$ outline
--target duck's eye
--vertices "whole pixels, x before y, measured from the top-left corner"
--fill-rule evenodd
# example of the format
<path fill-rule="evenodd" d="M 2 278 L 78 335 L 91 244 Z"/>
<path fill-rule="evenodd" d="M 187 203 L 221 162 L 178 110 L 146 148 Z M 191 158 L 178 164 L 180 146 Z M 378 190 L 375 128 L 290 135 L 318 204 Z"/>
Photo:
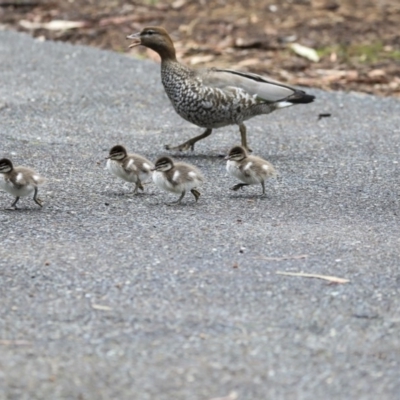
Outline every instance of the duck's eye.
<path fill-rule="evenodd" d="M 155 32 L 156 31 L 150 30 L 145 33 L 148 35 L 153 35 Z"/>

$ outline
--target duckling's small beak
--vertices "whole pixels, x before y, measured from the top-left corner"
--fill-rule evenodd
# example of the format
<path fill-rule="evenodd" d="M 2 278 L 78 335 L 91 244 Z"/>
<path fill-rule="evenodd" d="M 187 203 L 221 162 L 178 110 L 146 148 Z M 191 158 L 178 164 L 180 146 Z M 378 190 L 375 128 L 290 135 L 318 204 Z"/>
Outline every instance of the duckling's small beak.
<path fill-rule="evenodd" d="M 140 33 L 140 32 L 136 33 L 135 33 L 128 36 L 126 38 L 130 40 L 133 40 L 133 44 L 132 42 L 129 46 L 129 48 L 131 48 L 135 47 L 141 44 Z"/>
<path fill-rule="evenodd" d="M 228 154 L 225 158 L 224 156 L 224 160 L 229 160 L 230 158 L 230 157 Z"/>

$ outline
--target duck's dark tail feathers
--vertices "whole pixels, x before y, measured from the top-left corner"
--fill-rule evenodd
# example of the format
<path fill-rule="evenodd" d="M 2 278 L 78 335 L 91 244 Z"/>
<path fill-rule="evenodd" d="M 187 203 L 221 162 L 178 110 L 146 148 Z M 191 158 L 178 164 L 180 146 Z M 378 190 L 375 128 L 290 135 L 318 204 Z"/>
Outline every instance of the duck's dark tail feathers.
<path fill-rule="evenodd" d="M 304 93 L 306 92 L 300 91 L 288 99 L 285 100 L 287 101 L 294 104 L 306 104 L 314 102 L 315 96 Z"/>

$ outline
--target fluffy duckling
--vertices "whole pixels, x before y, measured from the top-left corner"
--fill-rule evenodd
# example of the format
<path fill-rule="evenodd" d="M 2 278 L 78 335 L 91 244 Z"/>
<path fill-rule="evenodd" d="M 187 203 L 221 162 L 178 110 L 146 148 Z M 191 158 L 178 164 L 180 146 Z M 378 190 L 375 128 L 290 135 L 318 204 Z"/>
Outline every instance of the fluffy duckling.
<path fill-rule="evenodd" d="M 267 178 L 276 176 L 276 172 L 273 166 L 267 161 L 259 157 L 249 155 L 245 148 L 238 146 L 234 146 L 229 152 L 228 156 L 224 157 L 227 161 L 226 169 L 229 174 L 246 183 L 240 183 L 230 188 L 235 191 L 245 186 L 255 184 L 262 184 L 262 196 L 265 196 L 265 181 Z"/>
<path fill-rule="evenodd" d="M 243 122 L 260 114 L 268 114 L 276 110 L 298 104 L 305 104 L 313 102 L 315 97 L 293 87 L 256 74 L 226 69 L 210 68 L 206 69 L 192 69 L 178 62 L 173 42 L 165 29 L 155 26 L 146 27 L 140 32 L 126 37 L 134 41 L 129 47 L 141 45 L 151 49 L 158 53 L 161 58 L 161 79 L 166 92 L 176 112 L 184 119 L 200 127 L 205 128 L 203 133 L 175 147 L 165 146 L 169 150 L 193 150 L 196 142 L 211 135 L 213 129 L 235 124 L 239 126 L 241 136 L 242 146 L 247 149 L 246 127 Z"/>
<path fill-rule="evenodd" d="M 20 166 L 14 167 L 10 159 L 4 158 L 0 160 L 0 187 L 17 198 L 15 200 L 10 207 L 13 209 L 17 209 L 16 205 L 21 197 L 25 197 L 34 192 L 33 199 L 35 203 L 42 207 L 42 201 L 37 197 L 38 193 L 38 185 L 42 184 L 45 180 L 37 173 L 33 170 Z"/>
<path fill-rule="evenodd" d="M 200 196 L 200 192 L 196 188 L 202 185 L 204 181 L 204 177 L 198 169 L 192 165 L 181 162 L 174 162 L 171 158 L 163 156 L 156 161 L 152 178 L 154 182 L 160 189 L 174 193 L 180 194 L 179 199 L 175 202 L 169 204 L 169 205 L 180 204 L 186 192 L 190 190 L 195 198 L 196 202 Z"/>
<path fill-rule="evenodd" d="M 118 145 L 112 147 L 107 158 L 107 169 L 113 174 L 126 181 L 135 183 L 134 194 L 137 194 L 139 189 L 143 191 L 142 181 L 146 180 L 151 174 L 151 170 L 154 166 L 152 162 L 141 156 L 136 154 L 128 154 L 124 146 Z"/>

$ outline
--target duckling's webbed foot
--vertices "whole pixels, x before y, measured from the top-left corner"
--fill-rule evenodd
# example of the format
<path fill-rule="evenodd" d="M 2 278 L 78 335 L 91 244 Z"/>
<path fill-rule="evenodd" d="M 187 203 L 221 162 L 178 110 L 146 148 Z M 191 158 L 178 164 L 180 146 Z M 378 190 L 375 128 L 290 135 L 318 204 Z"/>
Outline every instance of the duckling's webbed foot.
<path fill-rule="evenodd" d="M 171 150 L 186 151 L 190 149 L 192 152 L 194 149 L 194 144 L 199 141 L 207 137 L 212 134 L 212 129 L 207 128 L 203 133 L 203 134 L 197 136 L 177 146 L 171 147 L 173 146 L 167 145 L 165 147 L 166 150 Z"/>
<path fill-rule="evenodd" d="M 195 198 L 196 203 L 197 202 L 201 194 L 200 193 L 197 189 L 191 189 L 191 192 Z"/>
<path fill-rule="evenodd" d="M 35 203 L 37 204 L 41 207 L 43 207 L 43 202 L 40 198 L 36 198 L 35 200 L 34 198 Z"/>
<path fill-rule="evenodd" d="M 250 186 L 248 185 L 250 184 L 240 183 L 235 185 L 230 189 L 236 191 L 246 186 Z"/>
<path fill-rule="evenodd" d="M 21 197 L 16 197 L 15 201 L 12 203 L 9 209 L 11 209 L 16 210 L 17 208 L 16 204 L 17 204 L 20 198 Z"/>
<path fill-rule="evenodd" d="M 144 191 L 144 188 L 140 180 L 138 178 L 138 180 L 135 184 L 134 192 L 132 193 L 137 194 L 138 194 L 139 188 L 142 191 Z"/>
<path fill-rule="evenodd" d="M 38 191 L 38 190 L 39 189 L 35 188 L 33 200 L 34 200 L 36 204 L 37 204 L 41 207 L 43 207 L 43 201 L 37 197 Z"/>
<path fill-rule="evenodd" d="M 181 202 L 181 201 L 184 197 L 186 192 L 184 191 L 183 191 L 180 197 L 177 201 L 169 203 L 167 203 L 165 204 L 171 206 L 175 205 L 179 205 Z"/>

